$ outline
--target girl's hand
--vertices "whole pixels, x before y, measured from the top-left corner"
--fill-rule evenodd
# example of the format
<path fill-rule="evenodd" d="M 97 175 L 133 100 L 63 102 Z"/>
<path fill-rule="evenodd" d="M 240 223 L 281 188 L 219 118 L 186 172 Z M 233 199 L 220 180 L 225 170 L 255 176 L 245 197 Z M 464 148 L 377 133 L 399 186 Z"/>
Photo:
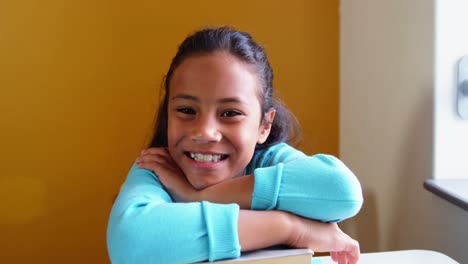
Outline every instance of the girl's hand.
<path fill-rule="evenodd" d="M 176 202 L 189 202 L 197 191 L 188 181 L 183 173 L 174 161 L 167 150 L 164 148 L 150 148 L 142 151 L 140 156 L 135 160 L 139 168 L 146 169 L 154 172 L 158 177 L 161 182 Z"/>
<path fill-rule="evenodd" d="M 358 263 L 359 256 L 360 252 L 359 243 L 340 230 L 340 229 L 336 223 L 325 223 L 307 219 L 294 215 L 290 214 L 291 220 L 291 234 L 287 242 L 288 245 L 297 248 L 309 248 L 317 252 L 330 252 L 331 258 L 336 262 L 340 264 L 354 264 Z"/>

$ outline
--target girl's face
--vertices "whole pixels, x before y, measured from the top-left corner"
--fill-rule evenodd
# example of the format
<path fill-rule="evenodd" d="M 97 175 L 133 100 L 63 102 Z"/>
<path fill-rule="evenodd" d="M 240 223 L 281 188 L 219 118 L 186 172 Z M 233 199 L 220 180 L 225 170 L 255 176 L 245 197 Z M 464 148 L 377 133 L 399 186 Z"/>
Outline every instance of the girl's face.
<path fill-rule="evenodd" d="M 184 173 L 191 184 L 198 190 L 244 174 L 244 170 L 252 157 L 257 143 L 262 143 L 267 139 L 271 127 L 270 122 L 262 122 L 261 109 L 258 94 L 260 88 L 258 78 L 248 65 L 227 52 L 217 52 L 212 54 L 192 56 L 184 60 L 174 72 L 170 83 L 168 107 L 168 148 L 171 156 Z M 267 113 L 267 118 L 272 121 L 274 116 L 274 111 Z"/>

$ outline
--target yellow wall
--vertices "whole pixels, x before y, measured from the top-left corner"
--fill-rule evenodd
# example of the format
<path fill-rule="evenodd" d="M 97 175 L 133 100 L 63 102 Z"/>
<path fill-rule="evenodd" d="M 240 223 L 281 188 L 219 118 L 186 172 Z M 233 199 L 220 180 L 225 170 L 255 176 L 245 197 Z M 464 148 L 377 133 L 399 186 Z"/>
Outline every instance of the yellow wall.
<path fill-rule="evenodd" d="M 205 25 L 230 24 L 252 33 L 266 48 L 275 71 L 275 84 L 284 100 L 297 115 L 302 123 L 304 132 L 303 149 L 309 153 L 318 152 L 338 153 L 338 1 L 305 0 L 281 1 L 186 1 L 185 7 L 180 7 L 179 1 L 98 1 L 21 0 L 0 2 L 0 256 L 0 263 L 107 263 L 105 233 L 107 218 L 113 198 L 129 167 L 149 138 L 160 83 L 179 42 L 191 31 Z"/>

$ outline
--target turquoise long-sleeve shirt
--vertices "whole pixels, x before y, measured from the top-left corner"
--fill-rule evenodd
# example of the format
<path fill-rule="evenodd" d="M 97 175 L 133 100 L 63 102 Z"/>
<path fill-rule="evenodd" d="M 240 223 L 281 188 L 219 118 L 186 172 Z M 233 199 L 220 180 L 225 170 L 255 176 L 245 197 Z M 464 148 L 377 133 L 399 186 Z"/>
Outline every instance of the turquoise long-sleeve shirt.
<path fill-rule="evenodd" d="M 153 172 L 138 168 L 135 163 L 131 168 L 111 211 L 108 225 L 107 240 L 109 256 L 113 264 L 128 263 L 162 263 L 166 264 L 177 263 L 191 263 L 239 257 L 241 251 L 237 229 L 237 222 L 240 208 L 237 204 L 219 204 L 207 202 L 175 203 Z M 281 143 L 263 150 L 256 151 L 252 160 L 246 168 L 246 174 L 254 174 L 254 187 L 251 210 L 282 210 L 308 218 L 326 222 L 336 222 L 354 216 L 361 208 L 363 201 L 361 187 L 355 175 L 339 160 L 333 156 L 320 154 L 312 156 L 308 156 L 285 143 Z"/>

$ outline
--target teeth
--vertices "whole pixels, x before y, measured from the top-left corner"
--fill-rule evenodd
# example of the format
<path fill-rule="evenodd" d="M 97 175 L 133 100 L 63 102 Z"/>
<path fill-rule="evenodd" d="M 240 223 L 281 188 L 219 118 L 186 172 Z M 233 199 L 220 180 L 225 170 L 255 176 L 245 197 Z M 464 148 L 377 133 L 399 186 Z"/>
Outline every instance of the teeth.
<path fill-rule="evenodd" d="M 199 162 L 216 162 L 220 160 L 221 160 L 222 155 L 210 154 L 192 153 L 190 153 L 190 157 L 195 160 Z"/>

